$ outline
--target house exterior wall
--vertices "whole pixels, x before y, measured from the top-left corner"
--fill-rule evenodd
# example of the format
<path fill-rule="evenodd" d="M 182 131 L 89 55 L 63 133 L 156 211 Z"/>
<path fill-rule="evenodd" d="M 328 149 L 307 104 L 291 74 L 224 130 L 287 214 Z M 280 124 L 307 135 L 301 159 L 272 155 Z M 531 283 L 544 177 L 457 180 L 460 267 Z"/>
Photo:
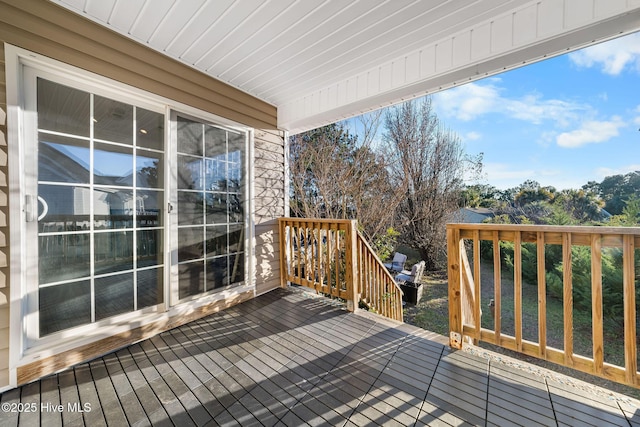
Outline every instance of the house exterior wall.
<path fill-rule="evenodd" d="M 255 291 L 202 307 L 186 316 L 166 319 L 120 336 L 116 336 L 25 366 L 18 367 L 17 383 L 26 382 L 132 342 L 271 290 L 279 285 L 279 273 L 276 218 L 285 215 L 285 198 L 284 133 L 276 128 L 276 108 L 234 88 L 212 79 L 184 65 L 125 38 L 45 0 L 0 0 L 0 391 L 10 385 L 9 355 L 10 335 L 9 279 L 10 275 L 8 183 L 7 156 L 11 149 L 8 145 L 6 136 L 10 131 L 5 120 L 7 108 L 4 42 L 114 80 L 253 128 L 254 142 L 250 163 L 254 170 L 252 186 L 253 205 L 255 210 L 253 235 L 255 253 L 253 271 L 256 287 Z"/>
<path fill-rule="evenodd" d="M 9 275 L 8 266 L 9 251 L 8 244 L 8 197 L 7 178 L 8 174 L 7 169 L 7 144 L 6 137 L 7 133 L 6 118 L 7 105 L 6 104 L 6 91 L 4 57 L 4 46 L 0 43 L 0 389 L 9 383 L 9 325 L 10 321 L 9 312 L 9 286 L 8 279 Z"/>

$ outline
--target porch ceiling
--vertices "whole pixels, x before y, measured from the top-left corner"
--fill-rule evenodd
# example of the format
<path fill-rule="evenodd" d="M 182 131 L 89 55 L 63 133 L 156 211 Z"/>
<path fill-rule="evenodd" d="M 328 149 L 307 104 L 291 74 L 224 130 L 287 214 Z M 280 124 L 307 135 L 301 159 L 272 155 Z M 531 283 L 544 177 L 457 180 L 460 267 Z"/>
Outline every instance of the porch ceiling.
<path fill-rule="evenodd" d="M 279 127 L 294 133 L 487 76 L 531 62 L 640 29 L 640 0 L 363 0 L 359 1 L 241 0 L 51 0 L 94 21 L 276 106 Z"/>

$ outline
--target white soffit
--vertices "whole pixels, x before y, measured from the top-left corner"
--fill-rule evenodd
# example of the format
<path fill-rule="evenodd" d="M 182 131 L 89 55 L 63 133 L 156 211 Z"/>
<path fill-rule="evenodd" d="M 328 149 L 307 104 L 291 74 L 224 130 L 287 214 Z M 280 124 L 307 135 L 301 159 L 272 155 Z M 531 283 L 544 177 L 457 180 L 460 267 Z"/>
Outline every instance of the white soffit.
<path fill-rule="evenodd" d="M 460 84 L 640 29 L 640 0 L 261 0 L 51 0 L 67 8 L 269 103 L 278 107 L 278 127 L 295 133 Z"/>

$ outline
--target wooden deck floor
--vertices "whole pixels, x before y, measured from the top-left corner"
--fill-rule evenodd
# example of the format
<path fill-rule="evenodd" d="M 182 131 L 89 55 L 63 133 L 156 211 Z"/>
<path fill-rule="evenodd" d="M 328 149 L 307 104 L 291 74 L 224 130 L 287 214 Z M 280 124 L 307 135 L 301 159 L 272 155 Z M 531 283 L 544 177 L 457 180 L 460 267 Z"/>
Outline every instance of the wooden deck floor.
<path fill-rule="evenodd" d="M 1 403 L 17 404 L 38 410 L 20 413 L 0 411 L 0 426 L 53 426 L 194 425 L 256 425 L 277 426 L 322 425 L 351 426 L 374 425 L 596 425 L 640 425 L 640 412 L 633 404 L 595 395 L 533 374 L 460 351 L 454 351 L 433 339 L 433 334 L 407 325 L 393 325 L 374 316 L 349 313 L 327 299 L 310 297 L 299 291 L 278 290 L 212 316 L 188 324 L 85 364 L 0 395 Z"/>

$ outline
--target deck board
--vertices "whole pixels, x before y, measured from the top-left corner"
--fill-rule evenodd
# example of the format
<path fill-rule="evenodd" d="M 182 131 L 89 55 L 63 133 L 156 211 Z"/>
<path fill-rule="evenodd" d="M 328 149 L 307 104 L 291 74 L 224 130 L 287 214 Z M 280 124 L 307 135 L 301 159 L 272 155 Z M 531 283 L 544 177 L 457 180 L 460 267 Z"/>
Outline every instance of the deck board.
<path fill-rule="evenodd" d="M 48 425 L 55 426 L 133 425 L 202 426 L 208 425 L 279 426 L 320 425 L 350 426 L 377 425 L 455 426 L 460 425 L 504 426 L 534 425 L 637 425 L 640 421 L 639 403 L 631 398 L 612 399 L 602 394 L 594 394 L 476 354 L 450 349 L 440 337 L 409 325 L 400 325 L 367 313 L 359 314 L 348 313 L 336 302 L 291 289 L 279 289 L 216 314 L 184 325 L 102 357 L 0 395 L 0 402 L 63 405 L 62 413 L 45 412 L 23 413 L 0 412 L 0 424 L 10 426 Z M 69 412 L 67 404 L 80 405 L 91 404 L 91 412 Z"/>

